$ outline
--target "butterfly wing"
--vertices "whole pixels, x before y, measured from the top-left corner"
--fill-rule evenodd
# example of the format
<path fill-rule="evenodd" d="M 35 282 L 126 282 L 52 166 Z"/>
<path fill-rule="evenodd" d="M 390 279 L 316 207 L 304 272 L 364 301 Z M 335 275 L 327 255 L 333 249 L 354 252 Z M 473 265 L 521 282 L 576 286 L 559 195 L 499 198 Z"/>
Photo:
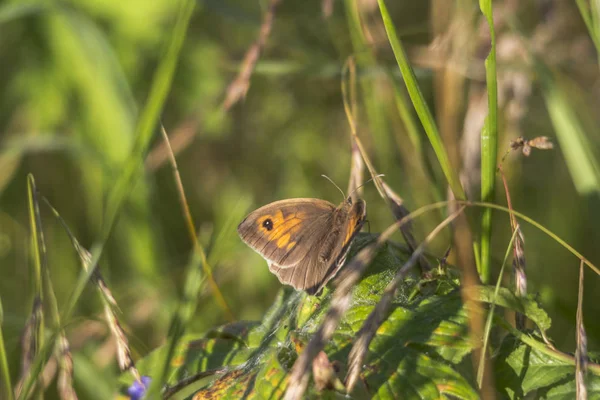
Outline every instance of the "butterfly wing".
<path fill-rule="evenodd" d="M 327 233 L 336 209 L 334 205 L 326 201 L 317 199 L 304 199 L 300 198 L 277 201 L 264 206 L 250 213 L 238 226 L 238 232 L 242 240 L 267 260 L 269 264 L 275 264 L 281 269 L 289 268 L 296 265 L 308 255 L 318 244 L 320 239 Z"/>
<path fill-rule="evenodd" d="M 292 267 L 283 268 L 275 263 L 269 263 L 269 270 L 277 276 L 281 283 L 293 286 L 297 290 L 303 290 L 312 295 L 320 293 L 323 288 L 337 273 L 344 263 L 352 241 L 361 229 L 366 215 L 365 202 L 359 201 L 348 210 L 343 208 L 337 209 L 333 219 L 331 227 L 318 241 L 318 247 L 307 253 L 304 258 Z M 335 218 L 340 219 L 337 223 Z"/>

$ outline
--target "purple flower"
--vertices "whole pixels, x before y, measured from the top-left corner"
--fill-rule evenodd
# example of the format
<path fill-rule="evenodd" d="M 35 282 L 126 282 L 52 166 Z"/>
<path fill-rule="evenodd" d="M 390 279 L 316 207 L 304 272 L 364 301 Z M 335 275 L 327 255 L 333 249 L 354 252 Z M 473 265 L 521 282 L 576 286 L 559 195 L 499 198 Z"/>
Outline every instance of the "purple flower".
<path fill-rule="evenodd" d="M 146 391 L 150 384 L 151 378 L 147 376 L 143 376 L 141 379 L 141 384 L 139 381 L 135 380 L 132 385 L 128 389 L 128 394 L 131 400 L 138 400 L 142 399 Z"/>

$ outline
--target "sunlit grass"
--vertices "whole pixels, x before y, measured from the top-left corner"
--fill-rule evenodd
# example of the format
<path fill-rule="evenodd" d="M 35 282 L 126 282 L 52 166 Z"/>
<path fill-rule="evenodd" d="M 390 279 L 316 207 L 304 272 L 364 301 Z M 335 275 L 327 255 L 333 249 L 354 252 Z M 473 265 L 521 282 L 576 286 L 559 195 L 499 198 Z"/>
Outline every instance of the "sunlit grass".
<path fill-rule="evenodd" d="M 307 7 L 281 1 L 267 43 L 263 46 L 247 97 L 226 113 L 219 109 L 227 81 L 237 73 L 236 65 L 256 36 L 266 3 L 224 7 L 218 2 L 204 2 L 191 23 L 192 1 L 177 5 L 162 0 L 143 7 L 111 3 L 92 5 L 77 1 L 67 7 L 12 4 L 0 6 L 0 24 L 4 29 L 7 81 L 0 85 L 6 98 L 0 114 L 0 207 L 11 223 L 0 226 L 1 294 L 0 316 L 0 397 L 10 399 L 19 379 L 17 352 L 12 350 L 29 317 L 42 316 L 35 328 L 35 356 L 20 399 L 34 392 L 36 377 L 56 351 L 64 329 L 69 339 L 84 337 L 74 348 L 75 382 L 82 398 L 106 396 L 114 387 L 120 369 L 96 364 L 97 359 L 109 360 L 114 350 L 102 345 L 111 333 L 96 332 L 85 326 L 103 318 L 99 300 L 86 294 L 94 272 L 72 269 L 76 256 L 62 231 L 44 221 L 47 250 L 40 245 L 45 207 L 37 211 L 29 171 L 85 247 L 93 249 L 93 265 L 100 265 L 121 307 L 125 330 L 136 360 L 164 342 L 169 349 L 150 372 L 155 395 L 173 369 L 173 348 L 228 319 L 227 304 L 239 319 L 259 320 L 279 286 L 262 260 L 239 242 L 234 229 L 250 207 L 289 197 L 329 197 L 329 184 L 321 184 L 320 174 L 333 175 L 340 185 L 348 177 L 351 148 L 339 85 L 343 60 L 352 56 L 359 69 L 352 113 L 362 152 L 372 172 L 385 174 L 385 182 L 414 209 L 433 204 L 433 211 L 413 225 L 416 240 L 447 212 L 447 184 L 458 200 L 465 196 L 449 146 L 445 149 L 434 111 L 427 104 L 437 104 L 435 81 L 436 65 L 451 69 L 460 63 L 481 68 L 479 76 L 457 69 L 465 83 L 457 98 L 468 99 L 468 89 L 488 87 L 489 112 L 481 137 L 481 203 L 465 203 L 480 256 L 480 278 L 492 282 L 498 269 L 506 274 L 501 258 L 509 226 L 503 196 L 494 196 L 497 146 L 504 146 L 519 133 L 529 138 L 545 134 L 558 145 L 552 150 L 526 158 L 514 151 L 505 163 L 517 214 L 549 234 L 557 249 L 538 246 L 540 231 L 525 229 L 531 294 L 541 293 L 542 305 L 554 320 L 551 335 L 564 348 L 574 324 L 574 269 L 565 268 L 564 258 L 582 258 L 593 272 L 587 279 L 590 286 L 598 279 L 597 254 L 592 245 L 600 184 L 594 93 L 594 74 L 576 76 L 571 59 L 554 63 L 566 48 L 597 71 L 598 36 L 597 3 L 576 0 L 583 21 L 576 20 L 574 31 L 587 33 L 597 52 L 578 52 L 573 40 L 549 53 L 530 33 L 501 23 L 493 36 L 484 83 L 482 73 L 489 37 L 476 33 L 484 51 L 462 61 L 432 51 L 442 38 L 432 36 L 430 10 L 407 18 L 405 12 L 423 10 L 420 4 L 379 0 L 379 10 L 354 1 L 334 2 L 334 13 L 326 19 Z M 175 150 L 189 204 L 189 215 L 182 217 L 175 183 L 165 163 L 146 170 L 143 164 L 149 149 L 160 144 L 156 129 L 161 118 L 170 134 L 188 117 L 197 123 L 186 132 L 187 143 Z M 533 88 L 516 130 L 507 129 L 513 87 L 501 86 L 517 70 Z M 362 188 L 368 203 L 370 229 L 374 234 L 390 223 L 390 212 L 370 183 Z M 494 58 L 494 39 L 505 46 L 512 33 L 528 52 L 526 61 Z M 591 317 L 598 305 L 583 301 L 592 350 L 597 343 L 598 326 Z M 473 9 L 484 32 L 492 15 L 502 3 L 481 0 L 483 15 Z M 507 326 L 523 342 L 562 361 L 570 360 Z M 438 257 L 454 238 L 440 235 L 430 250 Z M 12 223 L 25 233 L 29 209 L 31 244 L 23 242 L 26 234 L 13 232 Z M 44 315 L 29 304 L 36 295 L 45 302 Z M 497 313 L 487 321 L 486 334 L 502 317 Z M 215 284 L 209 283 L 206 268 L 214 268 Z M 183 222 L 193 219 L 191 238 Z M 51 399 L 56 385 L 52 381 L 46 394 Z M 522 17 L 540 17 L 529 9 Z M 45 252 L 50 264 L 43 268 Z"/>
<path fill-rule="evenodd" d="M 480 0 L 480 7 L 489 25 L 491 41 L 491 50 L 485 61 L 486 73 L 486 83 L 488 103 L 488 112 L 481 135 L 481 201 L 493 201 L 495 192 L 498 146 L 497 97 L 496 56 L 496 38 L 491 0 Z M 491 252 L 492 220 L 492 209 L 485 209 L 481 216 L 481 256 L 479 273 L 483 283 L 489 283 L 491 276 Z"/>

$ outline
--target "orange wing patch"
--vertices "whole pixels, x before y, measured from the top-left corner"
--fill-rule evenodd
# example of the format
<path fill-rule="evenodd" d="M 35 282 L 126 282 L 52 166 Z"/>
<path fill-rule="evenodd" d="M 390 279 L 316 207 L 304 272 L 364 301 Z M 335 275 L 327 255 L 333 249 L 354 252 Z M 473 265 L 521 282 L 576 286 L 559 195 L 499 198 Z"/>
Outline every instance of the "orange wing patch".
<path fill-rule="evenodd" d="M 288 250 L 292 249 L 297 243 L 291 239 L 302 227 L 304 219 L 304 213 L 297 212 L 295 213 L 291 213 L 285 216 L 282 211 L 278 211 L 275 215 L 265 215 L 258 218 L 256 222 L 258 230 L 264 234 L 269 242 L 274 242 L 278 248 L 284 248 Z"/>
<path fill-rule="evenodd" d="M 358 214 L 353 214 L 349 219 L 349 223 L 347 224 L 346 233 L 344 239 L 343 244 L 346 245 L 356 230 L 356 225 L 359 220 L 362 219 L 362 216 Z"/>

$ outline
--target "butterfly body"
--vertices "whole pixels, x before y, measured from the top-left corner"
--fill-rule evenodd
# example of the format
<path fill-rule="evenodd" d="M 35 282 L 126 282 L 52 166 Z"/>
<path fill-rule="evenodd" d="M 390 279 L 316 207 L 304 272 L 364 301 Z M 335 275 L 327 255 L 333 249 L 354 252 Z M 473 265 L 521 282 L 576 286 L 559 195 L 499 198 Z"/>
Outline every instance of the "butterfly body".
<path fill-rule="evenodd" d="M 349 198 L 336 207 L 325 200 L 304 198 L 277 201 L 264 206 L 250 213 L 238 226 L 238 232 L 242 240 L 268 261 L 270 271 L 275 274 L 282 283 L 293 286 L 296 290 L 304 290 L 310 294 L 318 294 L 329 280 L 333 278 L 343 264 L 348 250 L 353 239 L 362 227 L 366 216 L 366 206 L 363 200 L 353 201 Z"/>

